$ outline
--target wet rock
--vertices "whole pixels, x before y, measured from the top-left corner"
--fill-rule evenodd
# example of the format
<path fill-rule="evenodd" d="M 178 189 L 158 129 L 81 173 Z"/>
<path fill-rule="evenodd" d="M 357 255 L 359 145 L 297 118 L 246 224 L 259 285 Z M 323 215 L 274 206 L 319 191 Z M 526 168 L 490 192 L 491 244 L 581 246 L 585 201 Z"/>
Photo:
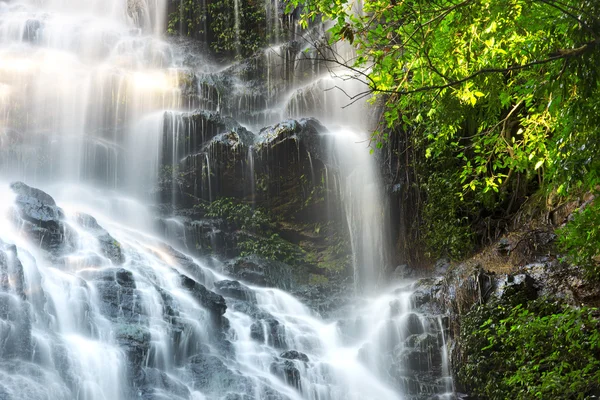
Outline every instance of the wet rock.
<path fill-rule="evenodd" d="M 295 350 L 290 350 L 280 354 L 280 357 L 286 359 L 293 360 L 297 360 L 305 362 L 309 362 L 309 359 L 307 355 L 301 352 L 299 352 Z"/>
<path fill-rule="evenodd" d="M 519 272 L 525 274 L 533 279 L 533 287 L 540 296 L 549 296 L 561 299 L 567 303 L 576 306 L 583 304 L 588 304 L 594 306 L 600 306 L 600 286 L 585 276 L 585 270 L 577 266 L 571 265 L 566 265 L 556 260 L 536 263 L 523 266 Z"/>
<path fill-rule="evenodd" d="M 294 281 L 291 272 L 292 267 L 282 262 L 267 260 L 257 256 L 253 255 L 252 256 L 240 257 L 224 265 L 224 272 L 241 280 L 260 286 L 266 286 L 277 287 L 283 289 L 288 289 L 294 286 Z"/>
<path fill-rule="evenodd" d="M 325 161 L 330 156 L 326 153 L 328 148 L 326 141 L 333 139 L 328 136 L 320 137 L 320 135 L 327 133 L 327 129 L 317 120 L 313 118 L 304 118 L 299 120 L 287 120 L 279 123 L 273 126 L 263 128 L 260 132 L 256 139 L 256 145 L 259 152 L 264 149 L 272 152 L 287 141 L 291 141 L 295 142 L 300 141 L 305 148 L 304 151 L 308 151 L 316 158 Z M 295 143 L 295 147 L 299 146 Z"/>
<path fill-rule="evenodd" d="M 136 384 L 138 388 L 138 392 L 144 400 L 173 399 L 189 399 L 191 394 L 187 386 L 183 383 L 170 376 L 164 372 L 154 368 L 144 368 L 139 375 Z"/>
<path fill-rule="evenodd" d="M 209 290 L 203 285 L 184 275 L 180 276 L 182 286 L 187 289 L 198 302 L 203 307 L 209 311 L 213 317 L 220 317 L 226 312 L 227 306 L 224 297 Z"/>
<path fill-rule="evenodd" d="M 15 246 L 6 244 L 0 241 L 0 358 L 8 359 L 18 357 L 31 358 L 33 351 L 32 324 L 32 314 L 31 305 L 27 300 L 23 267 L 17 255 L 17 250 Z"/>
<path fill-rule="evenodd" d="M 434 273 L 436 276 L 440 276 L 446 273 L 446 271 L 450 268 L 451 264 L 450 260 L 446 258 L 441 258 L 435 262 L 434 269 Z"/>
<path fill-rule="evenodd" d="M 196 281 L 201 283 L 205 283 L 205 274 L 202 268 L 197 264 L 193 260 L 193 259 L 182 253 L 167 245 L 161 246 L 161 251 L 165 253 L 169 259 L 169 261 L 176 263 L 186 274 L 190 276 Z"/>
<path fill-rule="evenodd" d="M 26 284 L 24 274 L 23 267 L 20 260 L 19 260 L 16 246 L 12 245 L 6 244 L 0 240 L 0 291 L 9 293 L 13 293 L 23 300 L 26 300 L 25 288 Z"/>
<path fill-rule="evenodd" d="M 510 274 L 504 276 L 504 279 L 499 280 L 496 285 L 495 296 L 500 299 L 508 299 L 516 305 L 517 304 L 526 303 L 527 301 L 536 299 L 538 295 L 535 286 L 535 280 L 527 274 L 518 274 L 514 275 Z"/>
<path fill-rule="evenodd" d="M 410 313 L 405 317 L 406 319 L 404 326 L 409 335 L 421 334 L 424 332 L 424 328 L 422 320 L 420 319 L 418 315 L 414 313 Z"/>
<path fill-rule="evenodd" d="M 220 358 L 214 355 L 204 354 L 200 354 L 190 358 L 187 368 L 191 377 L 193 389 L 200 391 L 205 394 L 215 394 L 222 395 L 229 392 L 238 393 L 251 393 L 253 385 L 249 379 L 236 372 L 228 368 Z"/>
<path fill-rule="evenodd" d="M 402 264 L 397 266 L 392 274 L 395 279 L 406 279 L 414 276 L 415 274 L 415 270 L 406 264 Z"/>
<path fill-rule="evenodd" d="M 122 325 L 118 325 L 115 330 L 115 338 L 120 347 L 125 351 L 126 356 L 131 368 L 134 370 L 141 367 L 147 357 L 150 346 L 151 334 L 146 326 L 129 324 L 124 324 Z"/>
<path fill-rule="evenodd" d="M 80 212 L 77 216 L 78 223 L 84 228 L 92 233 L 97 239 L 100 245 L 100 249 L 103 255 L 109 259 L 114 264 L 119 265 L 125 263 L 125 257 L 122 251 L 120 243 L 116 240 L 103 228 L 99 225 L 94 217 Z"/>
<path fill-rule="evenodd" d="M 274 318 L 271 314 L 263 310 L 254 303 L 245 301 L 232 299 L 227 301 L 232 310 L 236 311 L 241 312 L 249 316 L 255 320 Z"/>
<path fill-rule="evenodd" d="M 222 280 L 224 281 L 219 281 L 214 284 L 217 291 L 224 296 L 240 300 L 256 303 L 256 296 L 253 291 L 238 281 L 226 280 Z"/>
<path fill-rule="evenodd" d="M 277 319 L 270 318 L 262 320 L 253 323 L 250 328 L 250 334 L 251 338 L 259 342 L 264 343 L 276 348 L 283 348 L 286 346 L 285 339 L 285 326 L 280 323 Z"/>
<path fill-rule="evenodd" d="M 224 116 L 217 112 L 202 110 L 198 110 L 188 113 L 165 113 L 165 130 L 163 144 L 163 163 L 166 165 L 173 165 L 181 159 L 198 152 L 212 139 L 216 136 L 225 133 L 233 132 L 238 134 L 238 137 L 250 140 L 251 134 L 236 121 L 233 118 Z M 171 159 L 174 154 L 178 156 L 177 160 Z"/>
<path fill-rule="evenodd" d="M 16 212 L 15 224 L 21 227 L 26 234 L 35 242 L 39 243 L 41 248 L 48 251 L 54 255 L 60 255 L 66 248 L 70 247 L 69 239 L 74 235 L 63 222 L 65 217 L 63 211 L 56 204 L 53 198 L 46 193 L 38 189 L 30 187 L 21 182 L 14 182 L 9 186 L 17 195 L 15 200 Z"/>
<path fill-rule="evenodd" d="M 438 336 L 430 333 L 424 333 L 412 335 L 405 341 L 405 345 L 408 347 L 420 350 L 426 352 L 431 353 L 435 351 L 439 351 L 440 344 Z"/>
<path fill-rule="evenodd" d="M 140 299 L 141 297 L 136 288 L 136 284 L 132 272 L 122 268 L 106 268 L 99 270 L 83 270 L 79 274 L 96 288 L 100 302 L 100 312 L 114 322 L 137 322 L 147 318 L 142 307 Z"/>
<path fill-rule="evenodd" d="M 347 278 L 343 277 L 332 277 L 326 284 L 310 285 L 303 285 L 292 290 L 291 293 L 298 298 L 304 303 L 324 317 L 344 318 L 345 310 L 343 306 L 349 304 L 354 293 L 353 283 L 351 278 Z"/>
<path fill-rule="evenodd" d="M 301 391 L 301 375 L 299 370 L 293 361 L 286 360 L 279 362 L 275 362 L 271 365 L 270 369 L 272 374 L 279 376 L 283 380 L 289 385 Z"/>

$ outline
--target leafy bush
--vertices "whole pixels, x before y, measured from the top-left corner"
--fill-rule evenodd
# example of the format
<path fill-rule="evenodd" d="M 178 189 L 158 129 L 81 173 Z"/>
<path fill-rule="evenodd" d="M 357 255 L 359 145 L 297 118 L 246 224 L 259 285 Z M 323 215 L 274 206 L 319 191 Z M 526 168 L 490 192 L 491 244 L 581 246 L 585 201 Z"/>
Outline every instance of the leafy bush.
<path fill-rule="evenodd" d="M 472 311 L 464 318 L 461 328 L 461 343 L 466 352 L 458 371 L 459 381 L 476 396 L 493 399 L 584 399 L 600 392 L 600 323 L 597 317 L 598 310 L 594 308 L 561 306 L 546 299 L 538 299 L 526 305 L 519 304 L 513 307 L 509 304 L 483 305 Z"/>
<path fill-rule="evenodd" d="M 278 234 L 273 232 L 275 225 L 270 215 L 261 209 L 256 209 L 247 204 L 241 203 L 231 198 L 221 198 L 205 207 L 207 217 L 220 218 L 225 220 L 231 229 L 238 230 L 237 243 L 241 256 L 257 255 L 270 260 L 281 261 L 290 264 L 299 264 L 305 259 L 305 254 L 300 247 L 281 238 Z"/>
<path fill-rule="evenodd" d="M 231 198 L 221 198 L 209 204 L 206 208 L 206 216 L 216 218 L 224 218 L 232 228 L 244 230 L 256 233 L 270 232 L 274 227 L 272 220 L 263 209 L 256 209 L 247 204 L 239 203 Z"/>
<path fill-rule="evenodd" d="M 467 255 L 473 246 L 473 234 L 470 228 L 465 208 L 468 204 L 462 201 L 456 193 L 461 190 L 454 185 L 458 181 L 442 174 L 432 173 L 424 186 L 427 199 L 423 209 L 423 222 L 424 240 L 429 253 L 435 257 L 447 256 L 453 259 L 459 259 Z"/>
<path fill-rule="evenodd" d="M 575 214 L 573 220 L 569 222 L 566 226 L 558 230 L 558 241 L 560 250 L 567 254 L 567 260 L 585 269 L 590 279 L 600 280 L 600 263 L 598 259 L 600 256 L 600 201 L 595 200 L 592 204 Z"/>
<path fill-rule="evenodd" d="M 305 256 L 301 248 L 283 239 L 277 234 L 271 234 L 270 236 L 264 237 L 259 236 L 245 235 L 239 240 L 238 245 L 241 251 L 240 256 L 257 255 L 266 259 L 284 262 L 288 264 L 301 264 Z"/>

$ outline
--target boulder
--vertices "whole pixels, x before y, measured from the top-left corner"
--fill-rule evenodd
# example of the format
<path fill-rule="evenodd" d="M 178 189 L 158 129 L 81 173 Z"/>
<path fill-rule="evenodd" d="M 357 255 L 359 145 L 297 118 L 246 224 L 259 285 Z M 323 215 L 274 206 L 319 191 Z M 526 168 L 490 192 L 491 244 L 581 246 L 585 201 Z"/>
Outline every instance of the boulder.
<path fill-rule="evenodd" d="M 60 255 L 67 248 L 72 247 L 69 239 L 74 235 L 64 222 L 65 217 L 63 210 L 58 207 L 52 197 L 46 193 L 38 189 L 30 187 L 22 182 L 14 182 L 9 186 L 17 195 L 15 200 L 16 214 L 13 222 L 18 226 L 34 241 L 40 244 L 40 247 L 56 256 Z"/>

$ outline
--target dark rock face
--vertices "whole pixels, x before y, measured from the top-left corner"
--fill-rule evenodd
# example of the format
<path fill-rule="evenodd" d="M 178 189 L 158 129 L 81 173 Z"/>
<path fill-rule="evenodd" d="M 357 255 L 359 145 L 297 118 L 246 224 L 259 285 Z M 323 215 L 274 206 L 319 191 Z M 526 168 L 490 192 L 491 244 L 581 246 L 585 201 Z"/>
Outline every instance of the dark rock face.
<path fill-rule="evenodd" d="M 226 312 L 227 306 L 224 297 L 209 290 L 203 285 L 184 275 L 181 275 L 181 283 L 183 287 L 187 289 L 198 302 L 201 305 L 209 311 L 213 317 L 217 318 L 221 316 Z"/>
<path fill-rule="evenodd" d="M 301 391 L 301 375 L 300 371 L 297 367 L 293 361 L 287 360 L 282 360 L 284 361 L 274 362 L 271 366 L 271 373 L 275 374 L 281 378 L 289 385 Z"/>
<path fill-rule="evenodd" d="M 15 182 L 10 185 L 11 189 L 17 194 L 15 201 L 16 210 L 15 223 L 17 226 L 21 226 L 25 233 L 30 236 L 32 240 L 39 242 L 41 247 L 54 255 L 60 255 L 64 250 L 70 246 L 69 239 L 73 234 L 64 223 L 64 213 L 56 204 L 53 198 L 46 193 L 38 189 L 30 187 L 21 182 Z"/>
<path fill-rule="evenodd" d="M 81 272 L 81 276 L 91 282 L 95 286 L 100 298 L 100 312 L 106 317 L 112 321 L 119 323 L 136 323 L 146 318 L 141 304 L 137 299 L 142 295 L 137 291 L 135 281 L 131 272 L 122 268 L 106 268 L 99 270 L 86 270 Z"/>
<path fill-rule="evenodd" d="M 282 349 L 286 347 L 285 334 L 285 326 L 280 323 L 276 318 L 268 318 L 266 319 L 262 319 L 253 323 L 250 328 L 251 332 L 250 337 L 258 342 L 265 343 L 276 348 Z"/>
<path fill-rule="evenodd" d="M 103 255 L 116 265 L 124 264 L 125 260 L 120 243 L 113 238 L 106 230 L 99 225 L 94 217 L 81 213 L 77 217 L 78 223 L 84 228 L 94 234 L 99 242 L 101 251 Z"/>
<path fill-rule="evenodd" d="M 256 302 L 256 295 L 246 286 L 237 281 L 228 280 L 224 280 L 215 283 L 215 287 L 218 292 L 224 296 L 240 300 L 252 302 Z"/>
<path fill-rule="evenodd" d="M 299 352 L 295 350 L 290 350 L 284 352 L 280 354 L 280 357 L 285 359 L 292 360 L 297 360 L 305 362 L 309 362 L 309 359 L 307 355 L 303 353 Z"/>

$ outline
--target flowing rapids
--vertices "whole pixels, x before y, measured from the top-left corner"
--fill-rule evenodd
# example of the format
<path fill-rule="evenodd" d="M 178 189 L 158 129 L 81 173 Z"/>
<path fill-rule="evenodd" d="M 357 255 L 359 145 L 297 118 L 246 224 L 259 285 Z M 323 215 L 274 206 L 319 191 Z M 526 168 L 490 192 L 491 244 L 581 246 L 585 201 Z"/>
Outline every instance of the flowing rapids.
<path fill-rule="evenodd" d="M 228 75 L 236 66 L 220 70 L 186 44 L 165 42 L 160 35 L 166 23 L 167 0 L 23 0 L 0 2 L 0 400 L 68 400 L 191 399 L 260 400 L 307 399 L 320 400 L 428 398 L 451 391 L 441 320 L 416 311 L 412 284 L 403 281 L 380 290 L 377 296 L 366 297 L 377 287 L 382 288 L 382 267 L 387 261 L 385 207 L 381 179 L 359 132 L 365 129 L 360 107 L 339 114 L 340 99 L 322 94 L 325 78 L 315 66 L 309 81 L 293 82 L 264 101 L 255 100 L 248 85 Z M 179 230 L 178 218 L 166 219 L 169 230 L 157 229 L 158 211 L 155 189 L 165 165 L 174 177 L 181 162 L 194 161 L 206 174 L 198 196 L 212 201 L 220 183 L 211 179 L 221 154 L 190 152 L 189 131 L 198 128 L 190 114 L 199 110 L 231 114 L 244 125 L 234 129 L 247 133 L 253 142 L 244 156 L 254 169 L 254 149 L 270 138 L 249 132 L 288 117 L 318 116 L 327 124 L 331 147 L 326 150 L 340 170 L 326 182 L 337 191 L 350 230 L 357 291 L 366 294 L 342 306 L 338 317 L 324 319 L 285 291 L 241 283 L 226 276 L 222 260 L 195 257 L 168 232 Z M 205 92 L 200 77 L 235 79 L 232 93 Z M 271 51 L 265 53 L 268 80 L 282 74 Z M 250 199 L 258 184 L 252 175 Z"/>

